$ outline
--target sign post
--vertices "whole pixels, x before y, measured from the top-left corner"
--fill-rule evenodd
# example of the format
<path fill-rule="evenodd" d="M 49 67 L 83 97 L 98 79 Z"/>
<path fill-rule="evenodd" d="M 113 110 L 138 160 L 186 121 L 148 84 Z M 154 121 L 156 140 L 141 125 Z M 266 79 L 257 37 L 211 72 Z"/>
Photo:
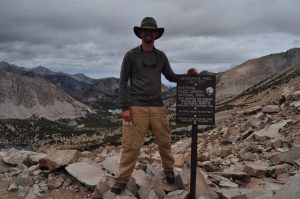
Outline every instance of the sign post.
<path fill-rule="evenodd" d="M 192 124 L 192 135 L 191 152 L 191 161 L 190 178 L 190 191 L 189 198 L 191 199 L 195 199 L 196 187 L 196 182 L 197 164 L 197 131 L 198 125 L 196 124 Z"/>
<path fill-rule="evenodd" d="M 213 75 L 204 75 L 194 76 L 180 75 L 177 84 L 176 107 L 176 123 L 181 124 L 191 124 L 192 126 L 191 160 L 190 188 L 189 199 L 195 199 L 196 187 L 197 159 L 197 137 L 198 125 L 215 125 L 215 101 L 216 81 L 216 77 Z"/>

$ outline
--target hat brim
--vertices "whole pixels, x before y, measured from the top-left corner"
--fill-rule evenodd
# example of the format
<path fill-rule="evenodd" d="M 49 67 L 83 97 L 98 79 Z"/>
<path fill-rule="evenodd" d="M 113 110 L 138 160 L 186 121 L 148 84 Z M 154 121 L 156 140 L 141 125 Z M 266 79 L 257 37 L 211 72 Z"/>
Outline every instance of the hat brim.
<path fill-rule="evenodd" d="M 142 39 L 139 33 L 140 30 L 146 29 L 150 29 L 154 30 L 158 32 L 158 36 L 155 38 L 158 39 L 162 36 L 164 32 L 164 28 L 150 28 L 142 27 L 144 28 L 140 27 L 134 26 L 134 29 L 133 27 L 135 35 L 139 38 Z"/>

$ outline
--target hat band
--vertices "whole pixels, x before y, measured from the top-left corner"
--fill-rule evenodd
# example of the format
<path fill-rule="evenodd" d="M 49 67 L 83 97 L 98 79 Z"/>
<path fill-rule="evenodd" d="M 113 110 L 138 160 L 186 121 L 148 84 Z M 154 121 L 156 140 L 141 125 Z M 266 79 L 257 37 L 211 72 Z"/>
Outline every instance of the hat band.
<path fill-rule="evenodd" d="M 157 25 L 153 23 L 149 23 L 145 22 L 147 23 L 142 23 L 141 26 L 141 28 L 147 28 L 145 27 L 150 28 L 157 28 Z"/>

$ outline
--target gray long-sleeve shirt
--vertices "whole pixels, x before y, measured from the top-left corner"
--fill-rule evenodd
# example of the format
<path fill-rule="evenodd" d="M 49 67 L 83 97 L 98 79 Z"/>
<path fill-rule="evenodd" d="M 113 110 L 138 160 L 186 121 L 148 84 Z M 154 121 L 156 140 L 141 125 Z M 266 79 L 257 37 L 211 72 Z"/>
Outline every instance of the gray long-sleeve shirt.
<path fill-rule="evenodd" d="M 150 52 L 144 52 L 139 45 L 125 54 L 122 64 L 120 76 L 119 95 L 119 103 L 124 111 L 129 108 L 128 107 L 132 105 L 139 106 L 163 106 L 163 103 L 161 93 L 161 73 L 171 82 L 177 82 L 177 75 L 173 71 L 170 66 L 168 59 L 164 52 L 154 48 L 154 51 Z M 151 65 L 147 65 L 147 57 L 151 57 L 151 62 L 157 64 Z M 128 88 L 128 80 L 130 80 L 129 90 Z"/>

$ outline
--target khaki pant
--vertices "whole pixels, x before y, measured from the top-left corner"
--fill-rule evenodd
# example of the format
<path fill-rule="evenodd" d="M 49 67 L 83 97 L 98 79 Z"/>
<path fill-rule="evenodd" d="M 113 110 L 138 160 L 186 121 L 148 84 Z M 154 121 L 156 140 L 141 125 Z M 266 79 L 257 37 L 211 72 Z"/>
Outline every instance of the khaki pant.
<path fill-rule="evenodd" d="M 136 161 L 140 153 L 140 149 L 144 142 L 144 138 L 146 130 L 150 128 L 155 138 L 155 140 L 158 145 L 159 151 L 162 161 L 162 165 L 165 170 L 173 169 L 174 165 L 174 159 L 171 150 L 171 134 L 169 121 L 164 107 L 150 107 L 132 106 L 131 109 L 133 116 L 133 120 L 132 125 L 123 124 L 122 129 L 122 150 L 120 164 L 119 169 L 119 173 L 116 177 L 116 181 L 121 182 L 128 182 L 129 179 L 135 167 Z"/>

